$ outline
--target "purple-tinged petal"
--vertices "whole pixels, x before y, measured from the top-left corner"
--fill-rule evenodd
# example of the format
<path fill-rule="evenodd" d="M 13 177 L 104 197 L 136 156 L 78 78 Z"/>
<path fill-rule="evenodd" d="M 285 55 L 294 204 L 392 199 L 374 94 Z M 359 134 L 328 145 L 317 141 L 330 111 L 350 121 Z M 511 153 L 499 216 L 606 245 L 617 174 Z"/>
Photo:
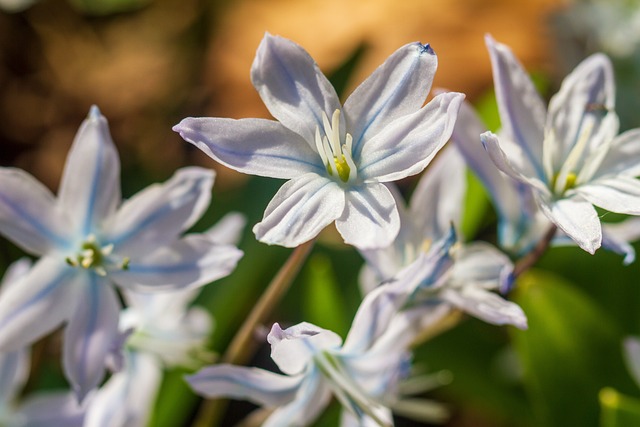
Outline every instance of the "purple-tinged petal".
<path fill-rule="evenodd" d="M 624 351 L 625 359 L 627 367 L 636 383 L 640 387 L 640 340 L 635 337 L 629 337 L 624 340 Z"/>
<path fill-rule="evenodd" d="M 553 96 L 549 105 L 546 128 L 551 134 L 546 136 L 544 149 L 550 171 L 557 172 L 567 163 L 574 163 L 578 165 L 577 170 L 581 169 L 585 159 L 604 143 L 611 141 L 618 131 L 618 123 L 613 111 L 615 100 L 615 91 L 612 66 L 609 59 L 604 54 L 594 54 L 580 63 L 564 80 L 558 93 Z"/>
<path fill-rule="evenodd" d="M 527 320 L 526 316 L 520 307 L 516 304 L 506 300 L 496 294 L 479 287 L 471 285 L 457 289 L 449 288 L 443 290 L 440 294 L 441 298 L 451 304 L 476 317 L 489 323 L 499 325 L 509 324 L 515 326 L 520 329 L 527 329 Z"/>
<path fill-rule="evenodd" d="M 60 260 L 46 257 L 39 260 L 34 266 L 29 273 L 0 294 L 0 351 L 12 351 L 17 350 L 31 343 L 56 328 L 67 318 L 76 298 L 70 288 L 80 275 L 73 269 Z"/>
<path fill-rule="evenodd" d="M 397 118 L 410 114 L 421 108 L 430 89 L 437 66 L 437 57 L 429 44 L 424 45 L 416 42 L 405 45 L 396 51 L 361 84 L 354 91 L 345 102 L 344 109 L 348 128 L 353 138 L 353 147 L 355 154 L 359 152 L 362 143 L 378 133 Z"/>
<path fill-rule="evenodd" d="M 640 220 L 640 218 L 631 218 L 620 223 L 602 223 L 602 247 L 618 254 L 624 256 L 623 263 L 625 265 L 629 265 L 635 261 L 636 256 L 634 247 L 628 242 L 636 240 L 637 236 L 636 237 L 626 232 L 628 224 L 624 224 L 632 220 Z"/>
<path fill-rule="evenodd" d="M 626 176 L 633 177 L 640 176 L 640 128 L 636 128 L 625 132 L 614 138 L 609 147 L 605 156 L 599 166 L 592 179 L 595 180 L 602 177 L 622 174 Z"/>
<path fill-rule="evenodd" d="M 126 288 L 144 292 L 193 288 L 201 286 L 226 276 L 232 272 L 243 253 L 232 245 L 219 245 L 213 242 L 206 235 L 190 234 L 170 245 L 163 247 L 141 258 L 131 260 L 126 269 L 115 269 L 109 272 L 109 277 L 119 285 Z"/>
<path fill-rule="evenodd" d="M 230 365 L 216 365 L 204 368 L 195 374 L 186 377 L 187 383 L 199 394 L 208 398 L 227 397 L 238 399 L 245 399 L 260 405 L 271 407 L 286 405 L 294 399 L 305 376 L 287 376 L 256 368 L 249 368 Z"/>
<path fill-rule="evenodd" d="M 318 233 L 342 214 L 345 206 L 345 197 L 344 192 L 336 182 L 312 173 L 308 173 L 298 178 L 286 182 L 279 190 L 266 208 L 262 221 L 254 226 L 253 231 L 259 241 L 268 244 L 274 244 L 289 247 L 295 247 L 315 237 Z"/>
<path fill-rule="evenodd" d="M 466 189 L 466 170 L 463 158 L 454 147 L 445 147 L 434 161 L 426 170 L 417 185 L 411 197 L 410 207 L 413 220 L 416 227 L 413 231 L 423 239 L 438 240 L 448 234 L 452 222 L 457 225 L 461 225 L 464 200 Z"/>
<path fill-rule="evenodd" d="M 83 426 L 86 409 L 86 405 L 79 404 L 76 398 L 71 392 L 43 392 L 28 396 L 20 406 L 19 412 L 24 424 L 19 424 L 27 427 L 79 427 Z"/>
<path fill-rule="evenodd" d="M 307 374 L 299 387 L 298 393 L 290 403 L 275 410 L 261 427 L 279 427 L 300 426 L 309 425 L 319 416 L 329 403 L 331 396 L 331 391 L 320 373 L 315 366 L 312 371 Z"/>
<path fill-rule="evenodd" d="M 238 120 L 221 118 L 186 118 L 173 128 L 182 138 L 198 147 L 206 154 L 221 164 L 243 173 L 274 178 L 291 179 L 307 172 L 326 173 L 326 169 L 322 163 L 320 155 L 315 151 L 315 145 L 309 145 L 314 141 L 313 137 L 307 141 L 278 122 L 261 119 L 242 119 Z"/>
<path fill-rule="evenodd" d="M 195 167 L 179 169 L 170 180 L 162 184 L 156 184 L 146 188 L 125 202 L 115 215 L 105 224 L 101 240 L 114 245 L 114 251 L 123 256 L 138 258 L 138 254 L 145 255 L 162 246 L 171 243 L 183 232 L 194 224 L 202 215 L 209 205 L 214 178 L 213 171 Z"/>
<path fill-rule="evenodd" d="M 127 368 L 111 376 L 107 382 L 92 396 L 83 427 L 110 427 L 143 426 L 147 425 L 162 378 L 162 367 L 155 357 L 142 352 L 129 352 L 127 356 Z"/>
<path fill-rule="evenodd" d="M 623 176 L 604 178 L 576 188 L 577 193 L 594 205 L 603 208 L 612 212 L 635 215 L 640 215 L 640 180 L 634 178 Z"/>
<path fill-rule="evenodd" d="M 302 322 L 283 330 L 276 322 L 272 327 L 271 331 L 268 335 L 267 340 L 271 346 L 271 357 L 281 371 L 289 375 L 295 375 L 300 373 L 311 363 L 314 356 L 318 353 L 326 350 L 339 348 L 342 343 L 342 338 L 333 332 L 316 326 L 306 322 Z"/>
<path fill-rule="evenodd" d="M 112 141 L 107 122 L 96 106 L 92 106 L 88 118 L 82 123 L 68 154 L 59 191 L 59 199 L 60 206 L 69 217 L 73 219 L 76 231 L 84 235 L 89 234 L 93 228 L 103 220 L 113 214 L 121 201 L 120 184 L 120 162 L 117 151 Z"/>
<path fill-rule="evenodd" d="M 302 47 L 291 41 L 278 36 L 273 36 L 266 33 L 257 51 L 251 70 L 251 78 L 254 86 L 272 115 L 286 127 L 299 135 L 313 148 L 316 127 L 323 129 L 322 115 L 323 111 L 329 117 L 341 106 L 334 88 L 322 73 L 313 59 Z"/>
<path fill-rule="evenodd" d="M 73 291 L 79 295 L 74 308 L 69 317 L 69 321 L 64 333 L 63 366 L 65 374 L 71 384 L 78 401 L 82 401 L 90 390 L 98 386 L 105 374 L 105 360 L 111 348 L 111 342 L 118 337 L 118 320 L 120 308 L 120 303 L 116 294 L 106 278 L 101 277 L 91 271 L 84 274 L 85 282 L 76 284 Z"/>
<path fill-rule="evenodd" d="M 36 255 L 43 255 L 52 251 L 65 248 L 69 245 L 69 239 L 65 236 L 72 230 L 68 219 L 60 210 L 52 193 L 33 177 L 20 169 L 6 168 L 0 168 L 0 232 L 19 246 L 27 251 Z"/>
<path fill-rule="evenodd" d="M 592 204 L 588 201 L 578 196 L 572 198 L 562 199 L 551 202 L 539 200 L 539 205 L 544 214 L 565 233 L 570 237 L 584 250 L 592 254 L 601 246 L 602 234 L 600 222 L 598 215 Z"/>
<path fill-rule="evenodd" d="M 444 93 L 437 96 L 421 109 L 411 114 L 401 117 L 385 126 L 381 131 L 363 144 L 359 160 L 356 161 L 359 176 L 366 181 L 373 181 L 384 182 L 393 181 L 416 174 L 422 171 L 449 139 L 453 130 L 459 108 L 465 96 L 458 93 Z"/>
<path fill-rule="evenodd" d="M 378 248 L 387 246 L 393 242 L 397 235 L 400 227 L 400 222 L 395 200 L 385 185 L 377 183 L 365 184 L 346 190 L 346 205 L 344 211 L 336 221 L 337 228 L 346 243 L 362 249 Z"/>
<path fill-rule="evenodd" d="M 487 35 L 485 40 L 491 58 L 495 90 L 503 132 L 521 147 L 527 168 L 527 175 L 536 177 L 541 180 L 545 177 L 542 161 L 544 126 L 546 111 L 544 104 L 527 73 L 508 47 L 495 41 L 491 36 Z"/>

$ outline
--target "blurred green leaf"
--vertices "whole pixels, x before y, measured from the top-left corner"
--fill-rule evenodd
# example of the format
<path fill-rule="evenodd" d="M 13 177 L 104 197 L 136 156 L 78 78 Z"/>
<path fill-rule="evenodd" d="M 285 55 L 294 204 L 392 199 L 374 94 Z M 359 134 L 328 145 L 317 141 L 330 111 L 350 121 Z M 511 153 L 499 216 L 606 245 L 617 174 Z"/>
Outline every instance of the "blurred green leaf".
<path fill-rule="evenodd" d="M 472 172 L 467 171 L 467 191 L 465 197 L 463 214 L 461 228 L 462 234 L 467 241 L 471 241 L 478 233 L 484 223 L 490 204 L 487 192 L 479 180 Z"/>
<path fill-rule="evenodd" d="M 305 282 L 303 286 L 305 290 L 304 309 L 304 319 L 323 328 L 336 332 L 344 338 L 348 330 L 350 322 L 347 318 L 347 311 L 330 259 L 326 256 L 322 254 L 315 254 L 309 259 L 305 274 Z"/>
<path fill-rule="evenodd" d="M 528 392 L 537 420 L 536 425 L 550 427 L 582 426 L 598 426 L 599 405 L 598 394 L 603 387 L 611 385 L 631 387 L 629 376 L 624 368 L 620 347 L 622 336 L 606 313 L 577 288 L 551 273 L 532 271 L 519 278 L 514 299 L 524 310 L 528 318 L 529 331 L 513 331 L 513 342 L 523 368 L 523 382 Z"/>
<path fill-rule="evenodd" d="M 601 427 L 619 427 L 640 426 L 640 399 L 625 396 L 614 389 L 608 387 L 601 390 L 599 394 L 599 398 L 601 407 Z"/>

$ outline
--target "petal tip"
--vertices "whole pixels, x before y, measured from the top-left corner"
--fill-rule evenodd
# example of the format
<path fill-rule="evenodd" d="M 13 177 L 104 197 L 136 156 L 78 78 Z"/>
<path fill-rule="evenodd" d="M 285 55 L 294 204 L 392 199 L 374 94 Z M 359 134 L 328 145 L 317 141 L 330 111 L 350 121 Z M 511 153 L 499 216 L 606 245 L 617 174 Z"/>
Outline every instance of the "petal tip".
<path fill-rule="evenodd" d="M 94 104 L 90 108 L 89 115 L 88 113 L 88 118 L 93 119 L 98 119 L 103 116 L 102 115 L 100 110 L 98 106 Z"/>
<path fill-rule="evenodd" d="M 418 43 L 419 53 L 421 55 L 425 54 L 436 55 L 435 51 L 433 49 L 429 43 L 424 44 L 420 43 Z"/>

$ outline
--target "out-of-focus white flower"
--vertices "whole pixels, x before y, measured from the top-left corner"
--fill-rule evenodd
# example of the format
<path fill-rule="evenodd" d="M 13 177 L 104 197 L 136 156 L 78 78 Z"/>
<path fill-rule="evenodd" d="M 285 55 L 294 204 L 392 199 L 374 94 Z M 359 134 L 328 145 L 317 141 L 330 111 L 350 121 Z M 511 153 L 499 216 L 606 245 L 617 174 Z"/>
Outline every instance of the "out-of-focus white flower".
<path fill-rule="evenodd" d="M 233 270 L 242 252 L 230 245 L 218 245 L 205 235 L 182 235 L 204 212 L 210 201 L 214 172 L 199 168 L 182 168 L 166 183 L 149 187 L 122 204 L 119 177 L 120 167 L 118 155 L 110 136 L 106 120 L 94 106 L 79 131 L 69 153 L 57 199 L 31 176 L 19 169 L 0 168 L 0 232 L 26 250 L 41 257 L 30 272 L 0 296 L 0 350 L 11 351 L 22 347 L 66 322 L 63 353 L 63 369 L 80 400 L 100 382 L 104 374 L 105 358 L 118 331 L 119 300 L 112 283 L 127 289 L 146 291 L 162 291 L 200 286 L 227 275 Z"/>
<path fill-rule="evenodd" d="M 423 170 L 450 136 L 463 95 L 456 93 L 440 94 L 424 106 L 437 65 L 436 55 L 428 44 L 412 43 L 400 48 L 341 104 L 334 89 L 307 52 L 289 40 L 267 34 L 259 47 L 252 69 L 252 81 L 270 112 L 278 121 L 257 119 L 187 118 L 174 128 L 183 138 L 197 146 L 216 161 L 243 173 L 290 180 L 283 185 L 267 207 L 263 219 L 253 230 L 261 242 L 294 247 L 313 238 L 325 227 L 334 221 L 345 242 L 361 248 L 382 247 L 391 243 L 399 230 L 399 220 L 394 198 L 384 184 L 418 173 Z"/>
<path fill-rule="evenodd" d="M 68 392 L 50 392 L 38 393 L 28 396 L 23 402 L 18 402 L 19 395 L 27 380 L 29 372 L 29 354 L 27 349 L 23 348 L 7 353 L 0 353 L 0 425 L 8 427 L 67 427 L 82 426 L 85 410 L 83 406 L 79 405 L 72 393 Z M 19 278 L 27 274 L 31 265 L 30 260 L 24 259 L 11 264 L 0 284 L 0 292 L 5 292 L 16 284 Z"/>
<path fill-rule="evenodd" d="M 502 127 L 500 137 L 488 131 L 481 136 L 481 140 L 496 166 L 512 178 L 529 187 L 537 205 L 546 216 L 584 250 L 593 253 L 602 245 L 601 224 L 594 205 L 613 212 L 640 215 L 640 181 L 634 178 L 640 174 L 640 129 L 634 129 L 617 136 L 618 118 L 614 111 L 614 85 L 611 63 L 603 54 L 595 54 L 583 61 L 564 81 L 558 93 L 551 99 L 548 112 L 529 77 L 508 47 L 487 36 L 486 40 L 492 63 L 495 87 Z"/>

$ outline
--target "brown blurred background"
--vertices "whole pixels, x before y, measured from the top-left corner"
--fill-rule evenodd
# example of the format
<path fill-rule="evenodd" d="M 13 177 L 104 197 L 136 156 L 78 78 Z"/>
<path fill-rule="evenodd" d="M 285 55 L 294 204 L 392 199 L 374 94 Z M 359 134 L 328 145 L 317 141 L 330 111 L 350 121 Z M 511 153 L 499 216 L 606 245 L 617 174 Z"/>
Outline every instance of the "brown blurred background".
<path fill-rule="evenodd" d="M 417 40 L 430 43 L 439 56 L 439 67 L 434 85 L 466 93 L 472 101 L 492 87 L 490 65 L 482 36 L 489 31 L 497 40 L 509 44 L 528 69 L 552 71 L 553 43 L 548 24 L 550 14 L 563 6 L 559 0 L 451 0 L 446 2 L 433 0 L 242 0 L 236 1 L 158 0 L 145 4 L 123 1 L 43 0 L 21 12 L 0 13 L 0 163 L 24 168 L 55 190 L 72 137 L 92 104 L 97 104 L 109 120 L 113 137 L 120 150 L 124 169 L 145 177 L 142 182 L 163 179 L 184 164 L 199 164 L 218 168 L 207 157 L 187 146 L 170 128 L 185 116 L 265 117 L 269 116 L 249 82 L 249 72 L 255 51 L 265 31 L 288 37 L 305 47 L 328 75 L 360 52 L 346 87 L 346 95 L 400 45 Z M 243 179 L 228 171 L 220 175 L 217 186 L 234 186 Z"/>

